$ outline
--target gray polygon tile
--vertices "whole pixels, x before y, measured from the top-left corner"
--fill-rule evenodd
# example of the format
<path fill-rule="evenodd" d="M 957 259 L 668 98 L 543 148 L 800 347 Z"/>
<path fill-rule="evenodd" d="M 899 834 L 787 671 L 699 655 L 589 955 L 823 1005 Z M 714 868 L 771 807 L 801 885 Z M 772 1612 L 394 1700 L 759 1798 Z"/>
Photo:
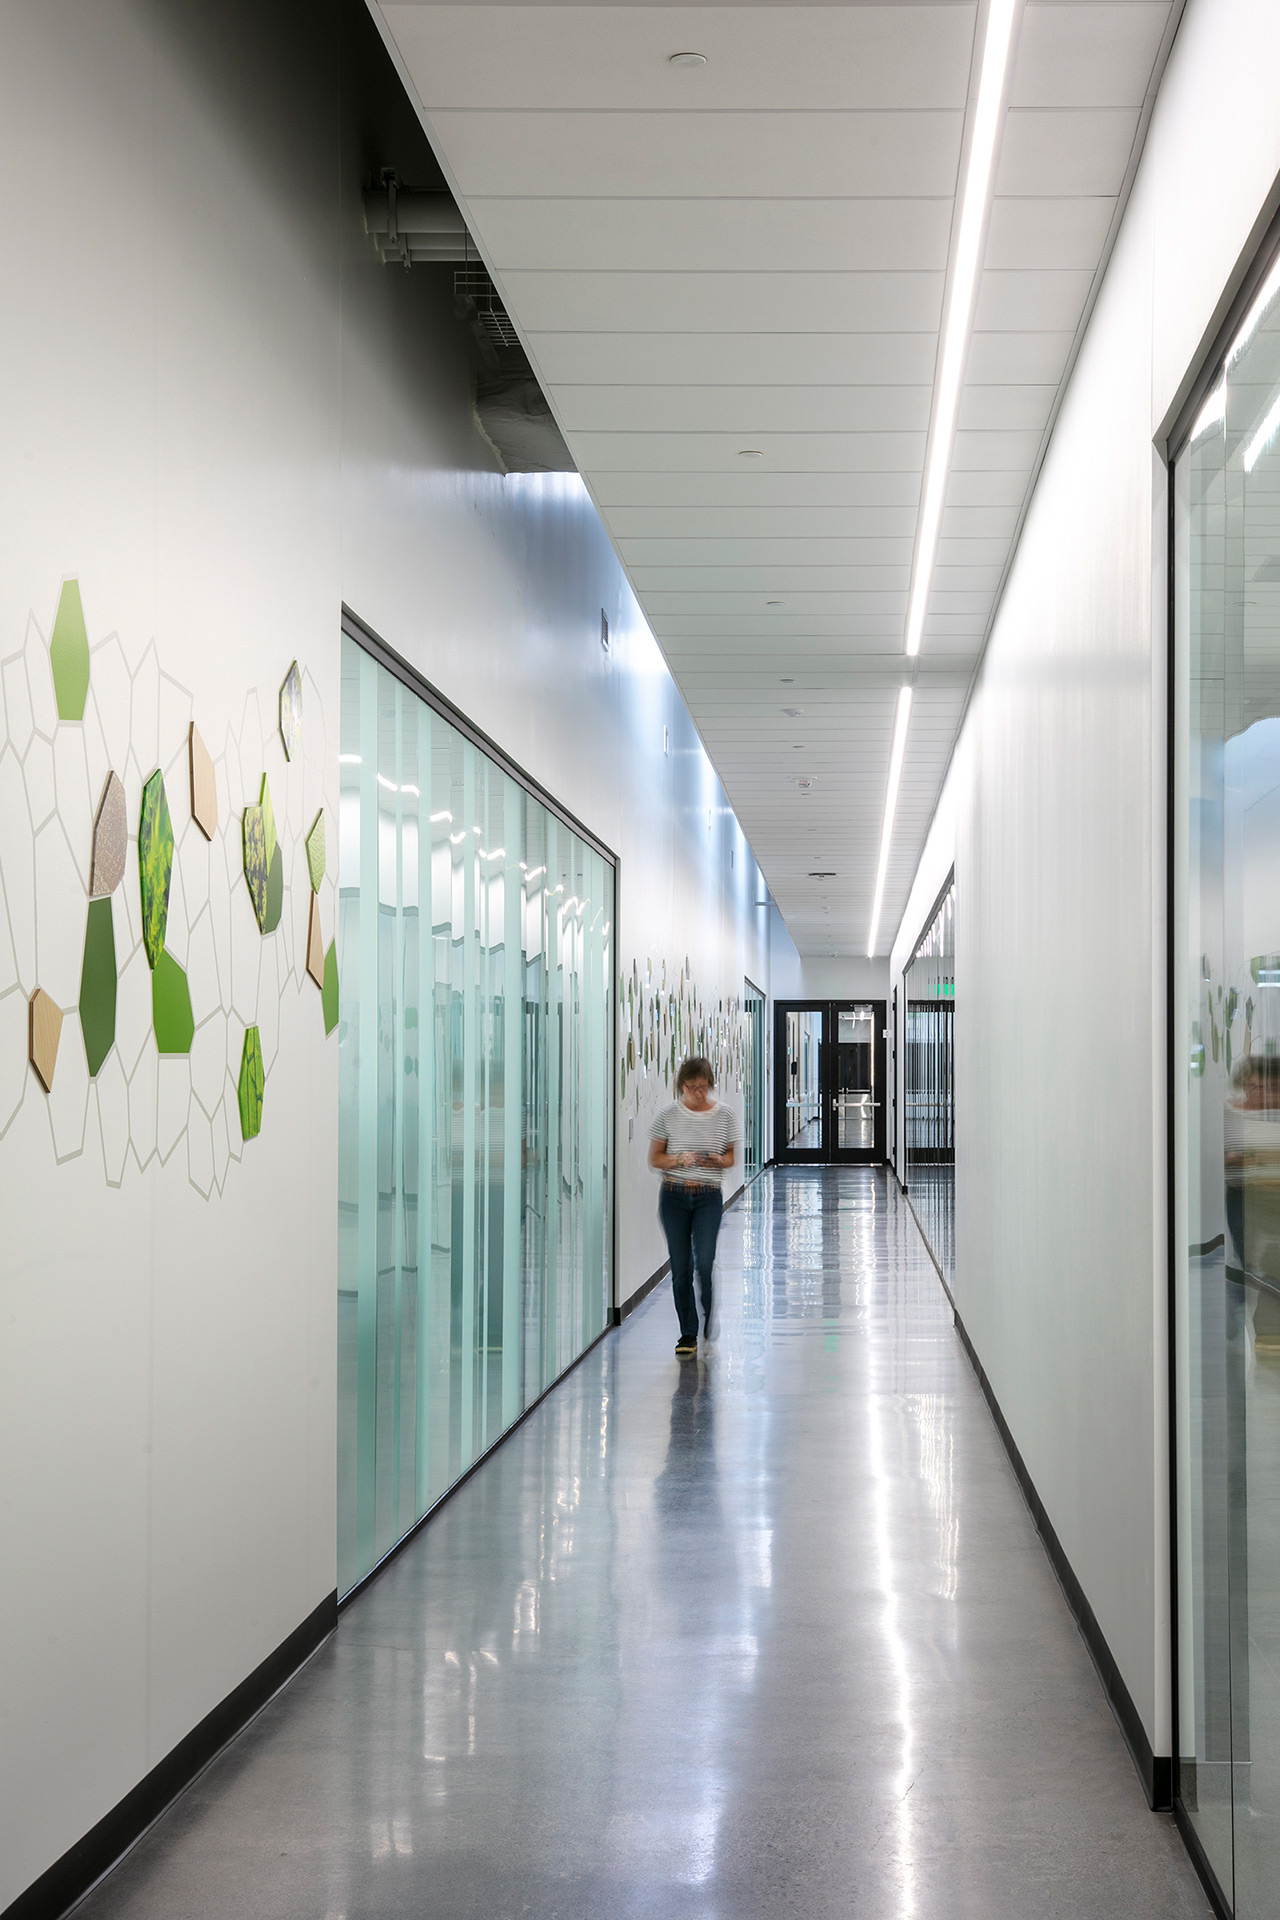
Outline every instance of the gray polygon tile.
<path fill-rule="evenodd" d="M 67 1010 L 78 1002 L 88 896 L 72 855 L 62 820 L 55 815 L 35 836 L 34 864 L 36 912 L 36 978 L 57 1004 Z"/>
<path fill-rule="evenodd" d="M 57 703 L 47 641 L 34 617 L 29 617 L 23 647 L 35 730 L 52 739 L 58 724 Z"/>
<path fill-rule="evenodd" d="M 59 1048 L 58 1067 L 47 1101 L 56 1159 L 59 1164 L 79 1156 L 83 1150 L 90 1089 L 88 1066 L 83 1046 L 67 1035 L 66 1042 Z"/>
<path fill-rule="evenodd" d="M 129 1130 L 131 1151 L 139 1169 L 145 1169 L 156 1153 L 158 1072 L 159 1058 L 154 1048 L 149 1045 L 144 1047 L 129 1077 Z"/>
<path fill-rule="evenodd" d="M 98 795 L 91 794 L 88 782 L 82 727 L 61 727 L 53 739 L 53 759 L 56 806 L 66 831 L 73 859 L 86 893 L 89 885 L 95 811 L 98 803 Z"/>
<path fill-rule="evenodd" d="M 134 945 L 127 959 L 120 964 L 117 989 L 115 1048 L 121 1059 L 126 1077 L 132 1075 L 142 1054 L 150 1045 L 153 1015 L 151 970 L 144 949 L 139 942 Z"/>
<path fill-rule="evenodd" d="M 159 704 L 160 669 L 154 640 L 147 647 L 132 677 L 130 721 L 130 739 L 132 750 L 141 768 L 144 781 L 160 763 Z"/>
<path fill-rule="evenodd" d="M 163 1165 L 173 1154 L 186 1130 L 191 1104 L 191 1071 L 189 1058 L 184 1055 L 167 1055 L 159 1058 L 157 1080 L 157 1122 L 156 1139 L 157 1153 Z"/>
<path fill-rule="evenodd" d="M 213 1116 L 225 1091 L 228 1067 L 228 1015 L 219 1006 L 197 1026 L 190 1051 L 192 1093 L 207 1116 Z"/>
<path fill-rule="evenodd" d="M 95 709 L 105 744 L 109 763 L 121 770 L 125 765 L 130 746 L 131 679 L 119 638 L 113 634 L 91 651 L 90 702 Z"/>
<path fill-rule="evenodd" d="M 197 1109 L 193 1107 L 187 1124 L 187 1162 L 189 1183 L 203 1198 L 209 1199 L 214 1187 L 213 1129 L 210 1121 Z"/>

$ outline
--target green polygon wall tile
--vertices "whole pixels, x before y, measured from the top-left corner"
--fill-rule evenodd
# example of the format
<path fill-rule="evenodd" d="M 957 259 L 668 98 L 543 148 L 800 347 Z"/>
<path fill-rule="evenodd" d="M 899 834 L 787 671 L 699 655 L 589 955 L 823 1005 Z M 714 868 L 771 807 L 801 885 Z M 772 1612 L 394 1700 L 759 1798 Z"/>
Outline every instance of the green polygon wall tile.
<path fill-rule="evenodd" d="M 238 1092 L 242 1137 L 246 1141 L 256 1136 L 260 1132 L 262 1117 L 265 1077 L 259 1030 L 256 1025 L 246 1028 L 238 1086 Z"/>
<path fill-rule="evenodd" d="M 279 727 L 286 757 L 291 762 L 297 758 L 302 742 L 302 689 L 298 664 L 295 659 L 280 690 L 279 703 Z"/>
<path fill-rule="evenodd" d="M 331 941 L 325 954 L 324 977 L 322 992 L 322 1004 L 326 1037 L 331 1034 L 338 1022 L 339 1012 L 338 970 L 336 955 L 336 942 Z"/>
<path fill-rule="evenodd" d="M 114 1044 L 117 990 L 117 977 L 111 898 L 101 897 L 89 902 L 79 1000 L 79 1012 L 90 1077 L 96 1076 Z"/>
<path fill-rule="evenodd" d="M 269 866 L 277 845 L 277 831 L 272 801 L 267 777 L 264 773 L 261 787 L 260 804 L 264 820 L 265 845 L 267 862 Z"/>
<path fill-rule="evenodd" d="M 280 924 L 283 901 L 283 861 L 282 848 L 277 844 L 271 857 L 268 872 L 266 914 L 262 929 L 265 934 L 273 933 Z"/>
<path fill-rule="evenodd" d="M 50 660 L 59 717 L 63 720 L 80 721 L 83 717 L 90 676 L 90 656 L 78 580 L 68 580 L 63 583 L 50 644 Z"/>
<path fill-rule="evenodd" d="M 305 842 L 311 886 L 313 891 L 318 893 L 324 876 L 326 863 L 326 840 L 324 810 L 320 809 Z"/>
<path fill-rule="evenodd" d="M 250 806 L 245 808 L 243 816 L 243 860 L 245 876 L 260 931 L 265 931 L 267 913 L 269 862 L 266 847 L 264 814 L 261 806 Z"/>
<path fill-rule="evenodd" d="M 168 951 L 164 949 L 159 956 L 152 975 L 153 1024 L 158 1050 L 161 1054 L 186 1054 L 190 1051 L 194 1030 L 194 1023 L 187 976 L 184 970 Z"/>
<path fill-rule="evenodd" d="M 157 770 L 144 785 L 138 843 L 143 933 L 144 944 L 150 966 L 154 969 L 164 945 L 172 871 L 174 844 L 170 815 L 161 772 Z"/>

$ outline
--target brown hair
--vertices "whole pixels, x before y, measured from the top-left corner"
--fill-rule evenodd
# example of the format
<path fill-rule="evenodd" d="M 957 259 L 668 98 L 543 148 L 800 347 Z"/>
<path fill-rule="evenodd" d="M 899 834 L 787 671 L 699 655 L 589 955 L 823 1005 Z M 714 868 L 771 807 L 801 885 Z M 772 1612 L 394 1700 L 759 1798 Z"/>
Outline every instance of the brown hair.
<path fill-rule="evenodd" d="M 690 1056 L 684 1060 L 677 1073 L 675 1087 L 677 1094 L 682 1093 L 687 1085 L 694 1080 L 705 1080 L 710 1088 L 715 1088 L 715 1079 L 711 1061 L 702 1056 Z"/>

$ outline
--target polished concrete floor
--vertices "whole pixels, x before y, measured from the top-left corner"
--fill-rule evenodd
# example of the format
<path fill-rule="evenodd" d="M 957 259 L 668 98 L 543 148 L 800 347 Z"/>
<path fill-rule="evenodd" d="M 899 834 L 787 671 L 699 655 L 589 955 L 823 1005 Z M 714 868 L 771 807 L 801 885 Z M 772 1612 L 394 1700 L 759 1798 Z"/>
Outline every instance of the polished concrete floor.
<path fill-rule="evenodd" d="M 670 1292 L 663 1287 L 569 1377 L 343 1617 L 336 1635 L 80 1910 L 86 1920 L 383 1920 L 781 1920 L 1169 1920 L 1209 1912 L 1170 1820 L 1152 1815 L 1018 1491 L 908 1210 L 880 1174 L 807 1168 L 764 1176 L 724 1221 L 715 1344 L 695 1362 L 676 1362 Z"/>

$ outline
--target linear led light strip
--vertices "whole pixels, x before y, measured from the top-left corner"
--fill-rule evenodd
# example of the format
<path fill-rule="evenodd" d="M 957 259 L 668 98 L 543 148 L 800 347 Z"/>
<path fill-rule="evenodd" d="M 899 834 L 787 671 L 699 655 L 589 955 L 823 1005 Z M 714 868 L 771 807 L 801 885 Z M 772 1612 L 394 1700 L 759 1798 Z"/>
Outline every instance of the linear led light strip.
<path fill-rule="evenodd" d="M 1228 373 L 1233 362 L 1237 359 L 1254 335 L 1264 314 L 1280 292 L 1280 261 L 1276 262 L 1251 305 L 1226 354 L 1223 375 L 1206 400 L 1192 428 L 1190 438 L 1193 442 L 1211 428 L 1225 422 Z M 1244 452 L 1243 463 L 1246 472 L 1252 472 L 1259 456 L 1280 426 L 1280 395 Z"/>
<path fill-rule="evenodd" d="M 994 163 L 1002 99 L 1011 46 L 1017 0 L 990 0 L 974 124 L 962 199 L 961 215 L 936 389 L 932 441 L 926 470 L 919 529 L 906 626 L 906 653 L 913 657 L 919 652 L 942 514 L 980 259 L 981 240 Z"/>
<path fill-rule="evenodd" d="M 873 901 L 870 930 L 867 948 L 867 958 L 874 958 L 879 930 L 895 814 L 903 764 L 913 688 L 905 684 L 899 690 L 889 768 L 881 842 Z"/>
<path fill-rule="evenodd" d="M 910 658 L 919 654 L 938 540 L 979 267 L 981 239 L 989 197 L 1017 0 L 992 0 L 988 10 L 973 130 L 963 190 L 956 254 L 943 330 L 932 434 L 922 496 L 921 514 L 908 607 L 904 650 Z M 905 685 L 899 690 L 867 951 L 869 959 L 875 956 L 912 700 L 912 687 Z"/>

